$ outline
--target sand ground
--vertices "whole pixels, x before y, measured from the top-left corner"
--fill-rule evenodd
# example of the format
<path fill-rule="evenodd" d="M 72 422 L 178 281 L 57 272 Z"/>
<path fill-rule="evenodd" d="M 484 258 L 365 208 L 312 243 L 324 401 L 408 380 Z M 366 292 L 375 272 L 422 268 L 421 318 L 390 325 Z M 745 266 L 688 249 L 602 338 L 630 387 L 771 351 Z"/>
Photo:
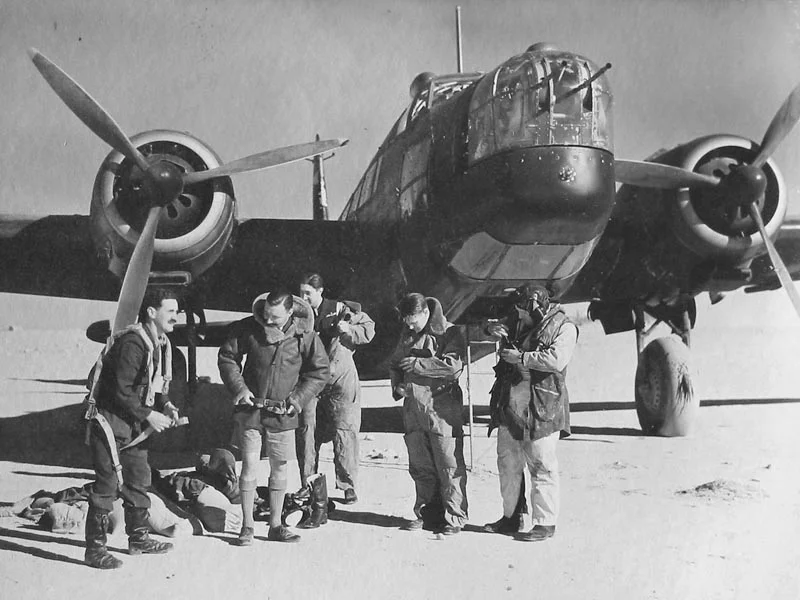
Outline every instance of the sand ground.
<path fill-rule="evenodd" d="M 165 556 L 126 557 L 121 571 L 101 572 L 82 565 L 83 538 L 47 533 L 18 518 L 0 518 L 0 597 L 13 599 L 84 598 L 454 598 L 707 599 L 800 598 L 800 467 L 800 438 L 795 431 L 800 419 L 800 328 L 780 325 L 782 314 L 765 328 L 756 317 L 731 321 L 729 315 L 700 322 L 693 341 L 695 389 L 703 404 L 694 434 L 682 439 L 641 437 L 632 402 L 635 345 L 630 333 L 606 338 L 595 325 L 585 327 L 568 379 L 572 395 L 574 435 L 558 447 L 562 480 L 562 512 L 555 537 L 545 543 L 527 544 L 478 531 L 479 526 L 500 516 L 494 436 L 487 440 L 485 418 L 490 364 L 478 364 L 473 377 L 477 421 L 468 444 L 470 525 L 459 535 L 441 540 L 429 532 L 409 533 L 399 528 L 414 502 L 397 408 L 383 382 L 365 383 L 359 503 L 338 508 L 327 525 L 304 533 L 300 545 L 283 545 L 266 542 L 266 523 L 257 523 L 256 543 L 247 549 L 231 546 L 231 536 L 215 534 L 176 540 L 176 550 Z M 89 481 L 91 474 L 70 420 L 83 396 L 82 381 L 98 350 L 79 330 L 16 330 L 0 332 L 0 503 L 8 504 L 39 489 L 55 490 Z M 152 457 L 160 465 L 190 468 L 191 454 Z M 212 352 L 201 354 L 200 369 L 216 378 Z M 331 482 L 333 470 L 330 446 L 323 448 L 322 468 Z M 747 297 L 736 302 L 746 311 L 759 304 Z M 112 550 L 125 548 L 125 537 L 112 540 Z M 707 491 L 697 487 L 714 481 Z"/>

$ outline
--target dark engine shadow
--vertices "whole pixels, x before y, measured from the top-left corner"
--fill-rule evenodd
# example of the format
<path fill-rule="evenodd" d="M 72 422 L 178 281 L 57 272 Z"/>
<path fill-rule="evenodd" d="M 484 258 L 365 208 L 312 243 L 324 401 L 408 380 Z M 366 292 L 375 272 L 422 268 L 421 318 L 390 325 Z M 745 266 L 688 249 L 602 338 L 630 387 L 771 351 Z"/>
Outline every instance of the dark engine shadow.
<path fill-rule="evenodd" d="M 371 525 L 388 528 L 399 528 L 405 524 L 406 520 L 400 517 L 380 514 L 364 511 L 350 511 L 336 510 L 328 515 L 329 520 L 334 521 Z"/>

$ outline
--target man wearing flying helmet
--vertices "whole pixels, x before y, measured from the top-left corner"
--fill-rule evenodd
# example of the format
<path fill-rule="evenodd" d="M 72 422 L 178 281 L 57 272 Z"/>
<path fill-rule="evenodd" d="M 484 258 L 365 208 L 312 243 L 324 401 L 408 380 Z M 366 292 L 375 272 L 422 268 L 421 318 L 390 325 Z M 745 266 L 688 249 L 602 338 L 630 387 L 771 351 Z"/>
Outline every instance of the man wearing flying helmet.
<path fill-rule="evenodd" d="M 578 329 L 568 318 L 560 305 L 550 301 L 550 294 L 544 286 L 531 284 L 522 286 L 513 293 L 514 306 L 509 316 L 501 322 L 490 323 L 486 331 L 502 340 L 496 380 L 491 393 L 491 428 L 498 428 L 497 448 L 499 476 L 503 508 L 503 518 L 485 526 L 485 530 L 493 533 L 516 534 L 518 539 L 525 541 L 542 541 L 554 535 L 559 509 L 559 479 L 556 445 L 562 430 L 568 433 L 568 394 L 565 381 L 566 371 L 577 341 Z M 529 532 L 518 533 L 521 516 L 516 511 L 526 464 L 531 474 L 531 495 L 533 526 Z"/>

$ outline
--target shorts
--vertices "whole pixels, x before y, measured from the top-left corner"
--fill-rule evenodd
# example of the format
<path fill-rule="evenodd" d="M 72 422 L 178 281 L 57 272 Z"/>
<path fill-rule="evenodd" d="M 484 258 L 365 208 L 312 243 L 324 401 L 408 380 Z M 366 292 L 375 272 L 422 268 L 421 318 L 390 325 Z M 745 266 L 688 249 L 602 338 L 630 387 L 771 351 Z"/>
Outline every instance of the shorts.
<path fill-rule="evenodd" d="M 295 447 L 295 430 L 277 431 L 266 430 L 263 426 L 254 428 L 244 423 L 250 416 L 245 413 L 234 413 L 234 436 L 242 453 L 258 453 L 260 457 L 262 453 L 262 444 L 266 445 L 266 458 L 281 461 L 296 460 Z"/>

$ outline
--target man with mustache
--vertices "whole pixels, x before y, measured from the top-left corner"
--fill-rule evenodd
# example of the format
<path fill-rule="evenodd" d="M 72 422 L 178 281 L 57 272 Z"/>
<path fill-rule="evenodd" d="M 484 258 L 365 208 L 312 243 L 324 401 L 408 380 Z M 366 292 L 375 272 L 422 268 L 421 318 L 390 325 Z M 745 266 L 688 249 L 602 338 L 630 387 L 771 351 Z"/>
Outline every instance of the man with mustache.
<path fill-rule="evenodd" d="M 237 543 L 243 546 L 251 545 L 254 537 L 254 504 L 257 484 L 256 471 L 261 455 L 263 434 L 270 463 L 269 496 L 270 511 L 268 541 L 297 542 L 300 538 L 280 522 L 287 484 L 288 461 L 294 457 L 295 431 L 298 425 L 298 416 L 323 389 L 329 378 L 329 362 L 323 343 L 314 331 L 312 309 L 301 299 L 284 290 L 260 295 L 253 301 L 253 315 L 233 324 L 218 354 L 218 365 L 223 382 L 233 397 L 235 432 L 242 455 L 242 469 L 239 480 L 243 517 L 243 525 Z"/>
<path fill-rule="evenodd" d="M 178 300 L 170 290 L 150 289 L 144 295 L 139 314 L 139 322 L 116 334 L 110 347 L 104 353 L 100 373 L 89 400 L 90 434 L 89 442 L 96 475 L 88 500 L 89 505 L 85 529 L 86 544 L 85 563 L 97 569 L 117 569 L 123 563 L 109 553 L 106 546 L 110 512 L 116 499 L 122 496 L 129 554 L 162 554 L 172 549 L 172 544 L 155 541 L 148 536 L 148 514 L 150 503 L 147 490 L 151 483 L 151 471 L 148 461 L 147 441 L 126 449 L 126 446 L 148 426 L 158 433 L 177 423 L 179 410 L 167 399 L 168 385 L 171 378 L 171 346 L 166 334 L 172 332 L 177 321 Z"/>

